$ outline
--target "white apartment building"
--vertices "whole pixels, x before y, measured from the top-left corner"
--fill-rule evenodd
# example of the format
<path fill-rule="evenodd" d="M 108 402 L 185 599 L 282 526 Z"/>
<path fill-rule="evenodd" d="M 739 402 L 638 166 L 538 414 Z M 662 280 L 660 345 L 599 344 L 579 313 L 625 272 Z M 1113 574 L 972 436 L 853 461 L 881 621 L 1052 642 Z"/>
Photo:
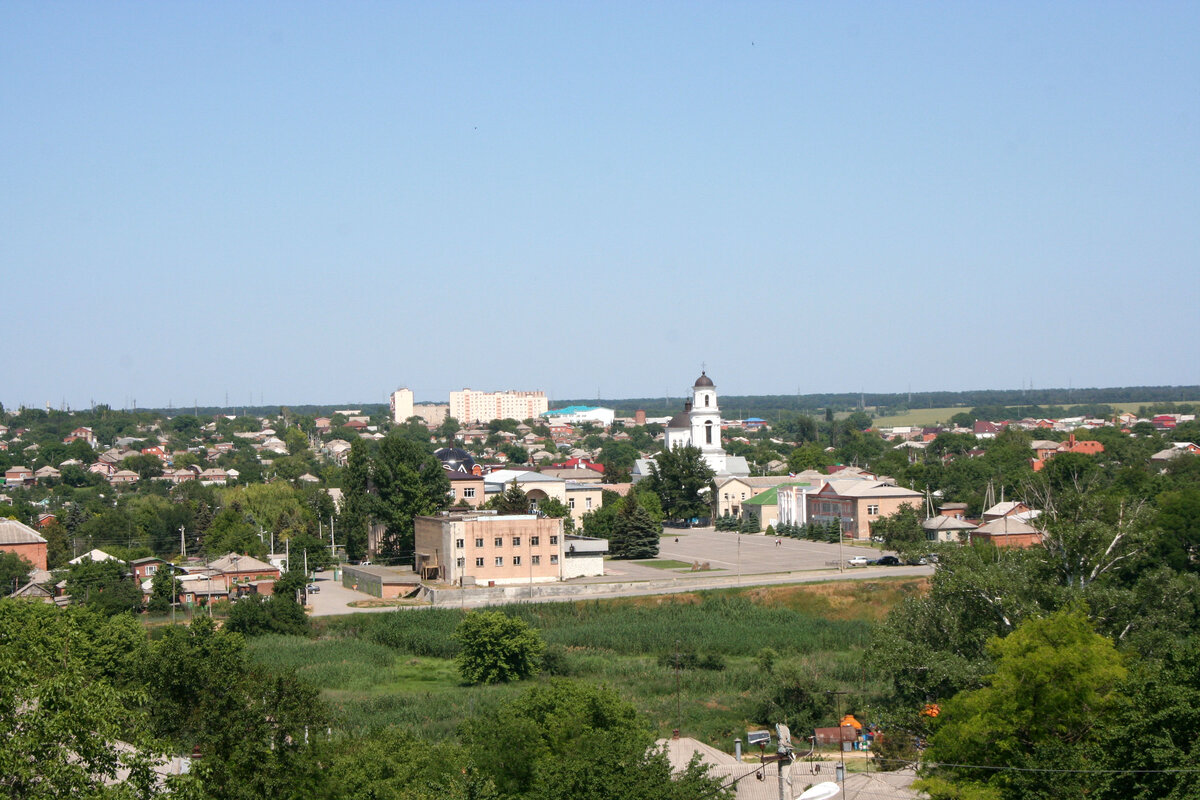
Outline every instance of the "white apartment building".
<path fill-rule="evenodd" d="M 479 392 L 466 388 L 460 391 L 451 391 L 449 398 L 450 415 L 462 424 L 486 423 L 496 419 L 511 419 L 522 420 L 539 417 L 548 410 L 548 401 L 544 391 Z"/>
<path fill-rule="evenodd" d="M 390 407 L 392 419 L 394 423 L 402 423 L 410 417 L 414 415 L 414 394 L 409 388 L 401 388 L 390 394 Z"/>

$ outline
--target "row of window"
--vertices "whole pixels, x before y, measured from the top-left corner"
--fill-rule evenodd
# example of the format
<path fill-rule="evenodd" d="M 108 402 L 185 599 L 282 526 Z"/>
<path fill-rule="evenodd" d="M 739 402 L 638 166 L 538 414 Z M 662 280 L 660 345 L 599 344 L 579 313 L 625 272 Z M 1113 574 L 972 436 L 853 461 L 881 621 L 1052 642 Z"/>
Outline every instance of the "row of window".
<path fill-rule="evenodd" d="M 540 536 L 529 536 L 529 543 L 531 547 L 536 547 L 540 546 Z M 522 542 L 522 537 L 518 536 L 512 536 L 511 541 L 512 547 L 520 547 Z M 498 536 L 493 539 L 494 547 L 504 547 L 504 537 Z M 484 547 L 485 538 L 481 537 L 477 537 L 474 541 L 474 547 L 479 548 Z M 456 550 L 465 548 L 465 539 L 460 538 L 455 541 Z M 549 537 L 549 544 L 553 546 L 558 544 L 558 535 L 553 535 Z"/>
<path fill-rule="evenodd" d="M 541 563 L 541 555 L 531 555 L 531 566 L 539 566 Z M 499 567 L 504 567 L 504 556 L 497 556 L 494 560 L 494 566 Z M 512 556 L 512 566 L 522 566 L 522 556 Z M 485 560 L 482 556 L 475 559 L 475 567 L 480 568 L 485 567 Z M 557 554 L 552 554 L 550 557 L 550 564 L 555 565 L 559 563 L 559 558 Z M 465 567 L 465 557 L 459 557 L 456 561 L 458 567 L 461 568 Z"/>
<path fill-rule="evenodd" d="M 585 510 L 592 510 L 592 497 L 585 497 Z M 575 502 L 576 498 L 572 497 L 568 497 L 568 508 L 574 511 L 575 507 Z"/>

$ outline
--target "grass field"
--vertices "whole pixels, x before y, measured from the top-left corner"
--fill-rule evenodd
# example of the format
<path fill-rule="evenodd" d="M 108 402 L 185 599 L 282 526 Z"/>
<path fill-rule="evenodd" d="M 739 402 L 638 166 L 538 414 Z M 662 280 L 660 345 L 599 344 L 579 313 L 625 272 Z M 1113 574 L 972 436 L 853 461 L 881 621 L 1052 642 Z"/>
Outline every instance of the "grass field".
<path fill-rule="evenodd" d="M 691 565 L 690 562 L 668 559 L 655 559 L 649 560 L 634 561 L 633 563 L 658 569 L 690 569 Z"/>
<path fill-rule="evenodd" d="M 917 426 L 932 425 L 946 422 L 957 413 L 970 411 L 970 407 L 937 407 L 925 409 L 910 409 L 907 414 L 879 417 L 873 419 L 873 427 Z M 1137 402 L 1108 404 L 1120 411 L 1136 413 L 1141 406 L 1152 405 L 1160 401 L 1147 400 Z M 1199 401 L 1187 401 L 1195 403 Z"/>
<path fill-rule="evenodd" d="M 904 598 L 927 590 L 924 579 L 901 578 L 873 581 L 744 588 L 637 598 L 510 606 L 502 610 L 537 627 L 548 644 L 555 673 L 611 686 L 645 713 L 663 736 L 680 725 L 693 736 L 725 747 L 732 736 L 768 722 L 771 694 L 782 676 L 809 676 L 847 691 L 847 709 L 866 702 L 882 690 L 861 664 L 872 624 Z M 320 619 L 315 638 L 268 636 L 250 640 L 250 651 L 255 660 L 275 668 L 292 670 L 321 690 L 337 728 L 362 731 L 398 724 L 435 739 L 453 736 L 458 722 L 470 716 L 491 711 L 528 684 L 475 687 L 462 685 L 452 660 L 457 646 L 450 636 L 464 612 L 442 608 Z M 659 660 L 679 648 L 724 669 L 686 669 L 677 676 Z M 779 654 L 773 675 L 764 671 L 755 657 L 768 646 Z"/>

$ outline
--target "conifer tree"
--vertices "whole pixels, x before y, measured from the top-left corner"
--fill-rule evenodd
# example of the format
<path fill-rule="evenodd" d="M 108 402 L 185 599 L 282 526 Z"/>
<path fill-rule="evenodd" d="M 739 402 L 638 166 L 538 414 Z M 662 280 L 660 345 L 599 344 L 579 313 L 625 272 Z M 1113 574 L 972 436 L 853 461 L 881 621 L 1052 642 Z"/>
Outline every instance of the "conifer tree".
<path fill-rule="evenodd" d="M 658 555 L 661 528 L 637 500 L 637 496 L 632 492 L 625 498 L 621 512 L 614 523 L 613 536 L 610 540 L 610 553 L 614 558 L 633 559 L 653 558 Z"/>

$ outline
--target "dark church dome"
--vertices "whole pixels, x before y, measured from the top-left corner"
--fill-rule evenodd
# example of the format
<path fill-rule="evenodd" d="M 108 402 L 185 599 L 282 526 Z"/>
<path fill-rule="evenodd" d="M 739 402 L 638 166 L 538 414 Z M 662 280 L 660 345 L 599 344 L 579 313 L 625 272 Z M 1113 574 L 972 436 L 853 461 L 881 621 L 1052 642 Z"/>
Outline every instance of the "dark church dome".
<path fill-rule="evenodd" d="M 714 385 L 712 380 L 707 377 L 706 373 L 703 370 L 701 375 L 694 384 L 694 388 L 705 387 L 713 387 Z"/>
<path fill-rule="evenodd" d="M 476 463 L 472 455 L 464 449 L 453 447 L 447 447 L 436 450 L 434 454 L 442 463 L 444 468 L 452 472 L 471 473 Z"/>

